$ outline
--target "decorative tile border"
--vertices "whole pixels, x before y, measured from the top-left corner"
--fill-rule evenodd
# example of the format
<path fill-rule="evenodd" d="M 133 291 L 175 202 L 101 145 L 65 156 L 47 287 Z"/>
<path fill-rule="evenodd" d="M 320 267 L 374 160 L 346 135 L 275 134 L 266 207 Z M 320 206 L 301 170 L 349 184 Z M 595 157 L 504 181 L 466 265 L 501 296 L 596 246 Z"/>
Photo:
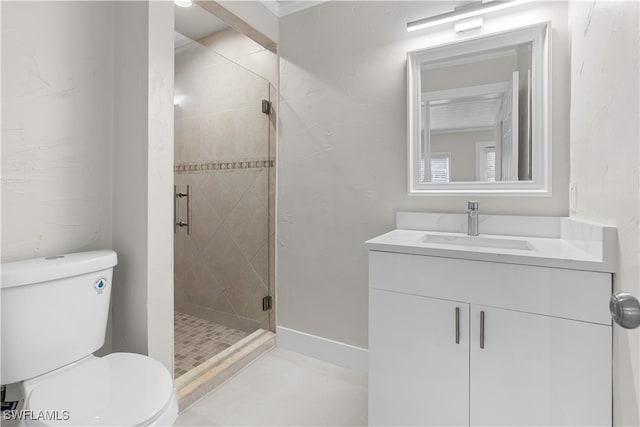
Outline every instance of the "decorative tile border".
<path fill-rule="evenodd" d="M 263 159 L 261 160 L 216 161 L 201 163 L 186 163 L 176 164 L 174 167 L 174 172 L 179 173 L 202 172 L 220 170 L 234 170 L 245 169 L 270 168 L 275 166 L 275 160 Z"/>

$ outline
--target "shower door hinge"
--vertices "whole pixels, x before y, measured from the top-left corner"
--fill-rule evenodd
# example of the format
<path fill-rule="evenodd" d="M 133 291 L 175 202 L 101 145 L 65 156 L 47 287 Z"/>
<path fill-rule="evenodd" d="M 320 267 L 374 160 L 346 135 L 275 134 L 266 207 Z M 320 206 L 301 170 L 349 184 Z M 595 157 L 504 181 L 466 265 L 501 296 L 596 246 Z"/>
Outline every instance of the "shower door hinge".
<path fill-rule="evenodd" d="M 267 311 L 271 309 L 272 309 L 272 296 L 268 295 L 269 296 L 265 296 L 262 300 L 262 307 L 263 311 Z"/>
<path fill-rule="evenodd" d="M 271 101 L 264 99 L 262 101 L 262 113 L 269 115 L 271 112 Z"/>

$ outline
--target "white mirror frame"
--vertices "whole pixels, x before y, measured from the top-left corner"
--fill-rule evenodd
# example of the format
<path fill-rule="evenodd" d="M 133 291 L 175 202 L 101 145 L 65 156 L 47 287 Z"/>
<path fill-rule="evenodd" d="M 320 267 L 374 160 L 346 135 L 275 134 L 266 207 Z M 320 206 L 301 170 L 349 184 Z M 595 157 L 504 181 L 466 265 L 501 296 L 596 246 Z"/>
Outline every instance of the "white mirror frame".
<path fill-rule="evenodd" d="M 551 23 L 547 22 L 525 27 L 456 41 L 409 52 L 407 60 L 407 111 L 408 171 L 409 195 L 476 195 L 480 194 L 495 195 L 550 196 L 551 192 L 551 65 Z M 420 128 L 421 94 L 421 66 L 426 63 L 439 61 L 450 57 L 520 44 L 532 41 L 532 103 L 531 107 L 532 145 L 532 181 L 422 183 L 419 179 Z"/>

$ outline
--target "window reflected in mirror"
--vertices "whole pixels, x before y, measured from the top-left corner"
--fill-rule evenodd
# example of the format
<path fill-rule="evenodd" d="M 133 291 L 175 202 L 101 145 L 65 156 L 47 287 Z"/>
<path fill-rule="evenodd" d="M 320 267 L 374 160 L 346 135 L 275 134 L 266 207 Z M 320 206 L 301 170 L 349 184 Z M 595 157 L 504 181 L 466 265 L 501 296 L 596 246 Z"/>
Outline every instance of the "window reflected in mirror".
<path fill-rule="evenodd" d="M 468 182 L 527 181 L 532 179 L 531 102 L 532 84 L 532 42 L 462 55 L 444 58 L 438 61 L 426 62 L 420 65 L 421 108 L 420 183 Z"/>

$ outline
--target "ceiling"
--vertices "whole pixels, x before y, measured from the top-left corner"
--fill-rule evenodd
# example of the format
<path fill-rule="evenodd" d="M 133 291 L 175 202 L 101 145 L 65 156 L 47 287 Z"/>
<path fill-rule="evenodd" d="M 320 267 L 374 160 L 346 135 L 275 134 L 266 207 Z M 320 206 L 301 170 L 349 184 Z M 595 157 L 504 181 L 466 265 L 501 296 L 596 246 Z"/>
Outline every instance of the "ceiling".
<path fill-rule="evenodd" d="M 489 99 L 473 99 L 456 102 L 452 102 L 442 105 L 430 106 L 429 126 L 432 133 L 458 132 L 468 130 L 488 129 L 496 127 L 500 118 L 502 98 L 500 97 Z"/>
<path fill-rule="evenodd" d="M 230 27 L 211 13 L 202 8 L 194 2 L 192 6 L 186 8 L 175 5 L 175 30 L 178 34 L 175 38 L 174 48 L 177 48 L 185 44 L 190 40 L 198 40 Z M 278 17 L 285 16 L 320 4 L 330 0 L 260 0 L 260 2 L 265 8 Z"/>
<path fill-rule="evenodd" d="M 275 15 L 279 17 L 285 16 L 323 3 L 330 0 L 259 0 L 264 6 Z"/>
<path fill-rule="evenodd" d="M 175 31 L 180 34 L 191 40 L 197 40 L 228 28 L 229 26 L 212 14 L 194 3 L 191 7 L 186 7 L 175 6 Z M 176 36 L 175 46 L 176 48 L 185 43 L 184 38 Z"/>

